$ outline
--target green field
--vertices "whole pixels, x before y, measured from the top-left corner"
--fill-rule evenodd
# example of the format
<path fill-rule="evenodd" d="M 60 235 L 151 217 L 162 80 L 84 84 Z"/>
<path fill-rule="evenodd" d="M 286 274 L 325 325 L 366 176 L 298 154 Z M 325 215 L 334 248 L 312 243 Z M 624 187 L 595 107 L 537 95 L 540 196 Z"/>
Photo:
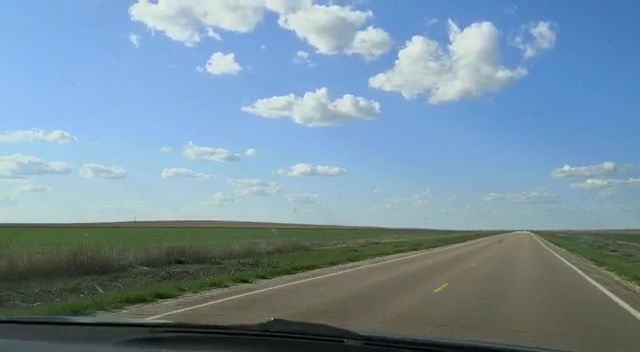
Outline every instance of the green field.
<path fill-rule="evenodd" d="M 539 233 L 546 239 L 553 243 L 581 256 L 602 267 L 624 278 L 637 284 L 640 284 L 640 231 L 589 231 L 579 232 L 575 231 L 555 232 L 545 232 Z"/>
<path fill-rule="evenodd" d="M 130 304 L 177 296 L 181 294 L 257 280 L 384 255 L 428 248 L 465 241 L 497 232 L 469 232 L 457 231 L 319 227 L 315 228 L 270 228 L 143 227 L 39 226 L 0 227 L 0 310 L 4 314 L 85 314 L 100 310 L 116 309 Z"/>
<path fill-rule="evenodd" d="M 31 250 L 41 248 L 74 245 L 81 243 L 88 243 L 98 245 L 136 247 L 144 247 L 150 244 L 171 244 L 188 242 L 193 244 L 216 245 L 221 245 L 243 241 L 257 241 L 283 239 L 300 240 L 311 243 L 328 243 L 332 241 L 347 241 L 363 239 L 388 238 L 415 238 L 421 236 L 446 235 L 459 233 L 454 231 L 428 230 L 324 228 L 228 228 L 154 227 L 21 227 L 0 227 L 0 250 L 7 249 L 22 249 Z"/>

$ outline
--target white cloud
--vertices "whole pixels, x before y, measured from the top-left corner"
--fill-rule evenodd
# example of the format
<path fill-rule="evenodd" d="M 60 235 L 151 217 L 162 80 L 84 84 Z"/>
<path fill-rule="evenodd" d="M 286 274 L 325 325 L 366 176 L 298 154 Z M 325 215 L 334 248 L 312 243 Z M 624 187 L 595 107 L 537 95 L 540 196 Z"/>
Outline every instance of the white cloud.
<path fill-rule="evenodd" d="M 319 203 L 318 202 L 319 195 L 315 194 L 288 194 L 285 196 L 288 202 L 294 204 L 307 204 L 311 205 Z"/>
<path fill-rule="evenodd" d="M 566 165 L 553 171 L 551 175 L 552 177 L 557 179 L 562 178 L 597 177 L 626 174 L 635 166 L 631 164 L 618 165 L 613 162 L 606 161 L 601 164 L 582 166 L 574 166 Z"/>
<path fill-rule="evenodd" d="M 11 155 L 0 155 L 0 178 L 20 178 L 25 176 L 53 174 L 67 174 L 71 172 L 71 169 L 67 163 L 55 161 L 56 162 L 48 162 L 36 157 L 19 154 L 13 154 Z"/>
<path fill-rule="evenodd" d="M 84 178 L 92 178 L 115 179 L 123 179 L 127 176 L 127 172 L 123 167 L 115 166 L 108 166 L 97 164 L 91 163 L 83 164 L 79 169 L 80 175 Z"/>
<path fill-rule="evenodd" d="M 609 197 L 614 195 L 617 194 L 617 189 L 613 188 L 605 188 L 600 191 L 600 195 L 603 197 Z"/>
<path fill-rule="evenodd" d="M 370 11 L 360 11 L 347 6 L 313 4 L 310 0 L 293 1 L 273 0 L 218 0 L 214 1 L 200 0 L 159 0 L 155 3 L 147 0 L 139 0 L 128 9 L 131 20 L 145 24 L 151 31 L 159 31 L 171 39 L 183 43 L 188 46 L 194 46 L 208 36 L 220 41 L 220 36 L 216 31 L 221 30 L 239 33 L 252 32 L 268 11 L 275 12 L 278 16 L 278 23 L 282 28 L 293 31 L 298 37 L 304 40 L 322 54 L 330 54 L 343 53 L 360 55 L 367 59 L 375 59 L 389 50 L 392 43 L 390 36 L 384 30 L 370 26 L 364 28 L 373 15 Z"/>
<path fill-rule="evenodd" d="M 140 35 L 133 33 L 129 33 L 128 38 L 131 43 L 134 47 L 139 48 L 140 46 Z"/>
<path fill-rule="evenodd" d="M 370 26 L 362 29 L 373 15 L 370 11 L 360 11 L 344 6 L 315 4 L 315 5 L 301 7 L 296 11 L 291 11 L 281 14 L 278 20 L 279 25 L 284 28 L 295 32 L 298 37 L 304 40 L 316 49 L 318 53 L 329 55 L 339 53 L 358 54 L 367 59 L 375 59 L 390 49 L 392 41 L 388 33 L 381 29 Z"/>
<path fill-rule="evenodd" d="M 42 141 L 62 144 L 75 141 L 78 139 L 68 132 L 60 130 L 56 130 L 48 132 L 38 129 L 33 129 L 31 130 L 5 131 L 4 133 L 0 133 L 0 143 L 16 143 L 38 141 Z"/>
<path fill-rule="evenodd" d="M 543 189 L 538 190 L 534 190 L 517 193 L 504 194 L 498 193 L 489 193 L 482 196 L 481 199 L 486 202 L 498 201 L 502 201 L 504 200 L 515 203 L 528 204 L 544 204 L 559 203 L 559 197 L 554 192 Z"/>
<path fill-rule="evenodd" d="M 19 187 L 18 186 L 17 193 L 19 194 L 36 193 L 40 193 L 49 192 L 52 190 L 51 187 L 46 186 L 37 184 L 27 184 Z"/>
<path fill-rule="evenodd" d="M 588 179 L 582 182 L 576 183 L 571 183 L 571 188 L 577 189 L 598 190 L 602 196 L 610 196 L 617 193 L 618 189 L 629 188 L 640 188 L 640 178 L 629 178 L 627 179 Z"/>
<path fill-rule="evenodd" d="M 170 153 L 174 150 L 170 147 L 161 147 L 160 150 L 161 152 L 166 153 Z"/>
<path fill-rule="evenodd" d="M 166 168 L 162 170 L 161 175 L 162 178 L 195 178 L 201 180 L 206 180 L 211 178 L 211 175 L 205 173 L 199 172 L 194 171 L 186 168 Z"/>
<path fill-rule="evenodd" d="M 279 14 L 286 14 L 302 10 L 309 7 L 313 4 L 313 0 L 266 0 L 266 4 L 267 8 Z"/>
<path fill-rule="evenodd" d="M 316 65 L 310 60 L 310 56 L 308 52 L 300 50 L 296 52 L 295 56 L 293 57 L 292 61 L 297 64 L 302 64 L 306 65 L 310 67 L 314 67 Z"/>
<path fill-rule="evenodd" d="M 432 201 L 432 197 L 430 189 L 413 195 L 411 198 L 411 203 L 415 206 L 419 207 L 420 206 L 430 205 Z"/>
<path fill-rule="evenodd" d="M 389 51 L 392 45 L 392 41 L 390 35 L 382 29 L 370 26 L 365 29 L 357 32 L 350 46 L 345 49 L 346 54 L 358 54 L 362 56 L 367 60 L 372 60 L 377 58 Z"/>
<path fill-rule="evenodd" d="M 248 148 L 244 153 L 245 156 L 255 156 L 257 152 L 256 149 L 252 148 Z"/>
<path fill-rule="evenodd" d="M 381 194 L 383 191 L 380 189 L 374 189 L 373 193 L 376 194 Z"/>
<path fill-rule="evenodd" d="M 336 125 L 355 120 L 372 120 L 378 117 L 380 113 L 380 104 L 373 100 L 369 100 L 349 94 L 344 95 L 340 98 L 330 101 L 327 88 L 320 88 L 313 92 L 306 92 L 301 98 L 292 94 L 260 99 L 249 106 L 241 107 L 242 111 L 266 118 L 287 118 L 298 124 L 310 127 L 327 126 Z"/>
<path fill-rule="evenodd" d="M 242 71 L 242 67 L 235 61 L 235 54 L 233 53 L 225 54 L 221 52 L 214 52 L 211 56 L 206 63 L 205 68 L 206 71 L 213 75 L 225 75 L 223 74 L 235 75 L 241 71 Z"/>
<path fill-rule="evenodd" d="M 183 154 L 186 158 L 194 160 L 208 160 L 222 163 L 229 162 L 241 161 L 244 155 L 237 153 L 233 153 L 227 149 L 221 148 L 215 148 L 211 147 L 199 146 L 190 141 L 185 147 L 183 151 Z M 252 148 L 249 148 L 244 154 L 248 156 L 247 152 L 251 153 Z"/>
<path fill-rule="evenodd" d="M 513 15 L 517 14 L 518 10 L 518 6 L 514 4 L 512 5 L 511 5 L 506 8 L 505 8 L 504 12 L 509 15 Z"/>
<path fill-rule="evenodd" d="M 488 202 L 489 201 L 502 200 L 506 199 L 506 196 L 503 194 L 491 192 L 482 196 L 481 199 Z"/>
<path fill-rule="evenodd" d="M 438 24 L 440 21 L 436 18 L 432 18 L 426 17 L 425 19 L 427 27 L 428 26 L 430 26 Z"/>
<path fill-rule="evenodd" d="M 519 203 L 536 204 L 557 203 L 559 202 L 559 198 L 556 194 L 551 191 L 547 190 L 536 190 L 532 191 L 528 191 L 519 193 L 508 194 L 508 199 L 514 202 Z"/>
<path fill-rule="evenodd" d="M 266 10 L 264 2 L 258 0 L 254 1 L 222 0 L 211 1 L 207 0 L 160 0 L 153 2 L 146 0 L 139 0 L 128 9 L 131 20 L 143 23 L 151 30 L 161 32 L 171 39 L 192 46 L 198 43 L 204 38 L 217 36 L 215 30 L 222 30 L 241 33 L 251 32 L 262 19 Z"/>
<path fill-rule="evenodd" d="M 430 38 L 418 35 L 411 38 L 399 52 L 393 68 L 369 78 L 369 86 L 380 90 L 401 93 L 405 99 L 413 99 L 421 94 L 426 95 L 429 103 L 434 104 L 458 101 L 462 99 L 480 96 L 487 93 L 499 91 L 527 74 L 527 70 L 521 67 L 510 69 L 502 64 L 499 42 L 500 31 L 491 22 L 476 22 L 461 30 L 453 21 L 449 20 L 449 44 L 445 47 Z"/>
<path fill-rule="evenodd" d="M 239 195 L 248 196 L 262 196 L 279 194 L 281 192 L 282 188 L 278 183 L 265 181 L 258 179 L 238 179 L 230 178 L 229 181 L 230 184 L 235 187 L 235 193 Z"/>
<path fill-rule="evenodd" d="M 540 22 L 530 24 L 523 29 L 524 33 L 525 30 L 530 38 L 529 42 L 525 38 L 525 34 L 522 33 L 515 38 L 515 45 L 522 50 L 524 59 L 527 60 L 533 58 L 543 52 L 551 49 L 555 47 L 556 40 L 557 36 L 550 23 L 543 21 L 538 21 Z"/>
<path fill-rule="evenodd" d="M 230 204 L 235 201 L 234 199 L 225 195 L 221 192 L 217 192 L 212 195 L 205 201 L 205 205 L 216 206 L 220 207 L 224 206 L 228 206 Z"/>
<path fill-rule="evenodd" d="M 281 175 L 300 177 L 305 176 L 341 176 L 346 174 L 347 172 L 345 168 L 335 166 L 315 165 L 308 163 L 299 163 L 291 166 L 290 170 L 280 169 L 276 172 Z"/>
<path fill-rule="evenodd" d="M 428 206 L 433 204 L 433 198 L 430 190 L 426 189 L 428 190 L 419 192 L 407 197 L 396 198 L 386 199 L 381 206 L 375 208 L 379 209 L 390 209 L 395 210 L 409 206 L 416 207 L 421 207 Z"/>

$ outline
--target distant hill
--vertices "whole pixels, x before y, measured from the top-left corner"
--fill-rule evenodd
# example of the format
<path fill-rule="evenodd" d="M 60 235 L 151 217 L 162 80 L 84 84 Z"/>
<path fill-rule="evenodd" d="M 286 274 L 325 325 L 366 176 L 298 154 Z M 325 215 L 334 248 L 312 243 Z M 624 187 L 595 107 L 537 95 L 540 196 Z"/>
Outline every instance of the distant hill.
<path fill-rule="evenodd" d="M 227 221 L 192 220 L 163 220 L 159 221 L 138 221 L 116 222 L 75 223 L 10 223 L 0 224 L 0 227 L 112 227 L 116 228 L 121 227 L 148 227 L 169 228 L 173 227 L 178 228 L 184 227 L 215 228 L 334 228 L 338 229 L 351 228 L 370 229 L 382 227 L 362 226 L 361 227 L 355 226 L 327 225 L 305 224 L 279 223 L 259 222 Z"/>

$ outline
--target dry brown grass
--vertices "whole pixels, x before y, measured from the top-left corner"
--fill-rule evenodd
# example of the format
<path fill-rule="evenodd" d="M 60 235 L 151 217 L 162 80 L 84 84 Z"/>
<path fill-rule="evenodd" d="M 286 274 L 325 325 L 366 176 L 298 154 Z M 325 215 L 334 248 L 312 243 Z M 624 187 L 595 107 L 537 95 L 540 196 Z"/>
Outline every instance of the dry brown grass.
<path fill-rule="evenodd" d="M 20 281 L 40 278 L 75 277 L 86 275 L 99 275 L 125 271 L 135 267 L 159 267 L 178 264 L 203 264 L 223 260 L 247 258 L 267 254 L 306 250 L 310 248 L 309 244 L 296 240 L 274 240 L 268 241 L 242 242 L 216 247 L 199 244 L 178 244 L 154 245 L 138 249 L 133 249 L 121 246 L 110 246 L 98 245 L 94 243 L 48 248 L 35 251 L 15 250 L 4 250 L 0 255 L 0 281 Z"/>

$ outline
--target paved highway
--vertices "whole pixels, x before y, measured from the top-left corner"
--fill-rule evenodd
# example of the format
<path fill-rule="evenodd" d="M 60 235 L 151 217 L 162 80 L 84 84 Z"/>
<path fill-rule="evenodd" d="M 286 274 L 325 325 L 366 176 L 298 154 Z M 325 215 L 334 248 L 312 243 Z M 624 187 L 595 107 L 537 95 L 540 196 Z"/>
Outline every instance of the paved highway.
<path fill-rule="evenodd" d="M 262 321 L 271 317 L 327 323 L 356 330 L 428 337 L 474 340 L 583 351 L 636 351 L 640 349 L 640 320 L 638 295 L 623 288 L 612 280 L 600 277 L 595 280 L 578 265 L 563 251 L 527 232 L 517 232 L 487 238 L 434 250 L 400 255 L 276 279 L 148 306 L 122 313 L 129 317 L 203 323 L 248 323 Z"/>

